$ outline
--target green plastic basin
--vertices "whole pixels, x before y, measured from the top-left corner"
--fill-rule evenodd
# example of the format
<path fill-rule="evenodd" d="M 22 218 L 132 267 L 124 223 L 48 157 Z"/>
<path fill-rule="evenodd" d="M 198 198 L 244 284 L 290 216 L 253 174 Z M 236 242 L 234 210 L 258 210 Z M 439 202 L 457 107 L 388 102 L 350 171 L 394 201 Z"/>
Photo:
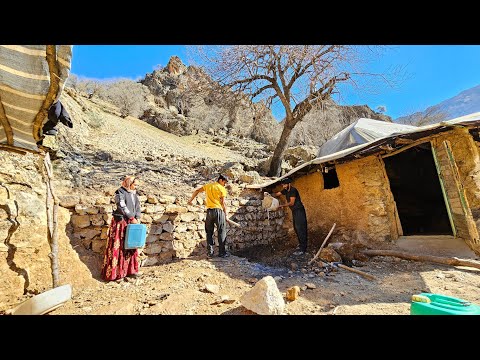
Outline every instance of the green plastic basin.
<path fill-rule="evenodd" d="M 439 294 L 421 293 L 412 297 L 410 312 L 411 315 L 480 315 L 480 306 L 458 298 Z"/>

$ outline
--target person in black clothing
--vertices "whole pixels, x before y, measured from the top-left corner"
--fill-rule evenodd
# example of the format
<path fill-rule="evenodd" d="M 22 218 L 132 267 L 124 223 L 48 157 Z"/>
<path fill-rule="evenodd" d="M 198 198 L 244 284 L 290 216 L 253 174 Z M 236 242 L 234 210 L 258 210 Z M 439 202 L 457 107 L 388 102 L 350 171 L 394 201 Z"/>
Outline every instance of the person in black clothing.
<path fill-rule="evenodd" d="M 297 189 L 291 185 L 292 180 L 289 178 L 284 178 L 281 182 L 283 189 L 282 191 L 271 194 L 275 196 L 285 195 L 287 203 L 279 206 L 279 208 L 286 207 L 290 207 L 292 213 L 294 229 L 296 234 L 299 241 L 299 245 L 297 249 L 292 255 L 304 255 L 307 250 L 308 241 L 307 236 L 307 221 L 305 209 L 303 204 L 301 201 L 300 195 Z"/>
<path fill-rule="evenodd" d="M 55 139 L 58 131 L 56 128 L 59 122 L 68 127 L 73 129 L 73 123 L 67 111 L 59 100 L 51 105 L 48 111 L 48 118 L 47 122 L 43 125 L 42 130 L 43 137 L 37 142 L 37 146 L 48 149 L 48 150 L 53 158 L 54 159 L 58 157 L 57 149 L 58 151 L 58 145 Z"/>
<path fill-rule="evenodd" d="M 56 127 L 59 121 L 64 125 L 70 128 L 73 128 L 73 124 L 68 113 L 60 101 L 56 101 L 58 102 L 53 103 L 49 109 L 48 114 L 48 121 L 43 125 L 42 131 L 44 135 L 56 135 L 57 131 Z"/>

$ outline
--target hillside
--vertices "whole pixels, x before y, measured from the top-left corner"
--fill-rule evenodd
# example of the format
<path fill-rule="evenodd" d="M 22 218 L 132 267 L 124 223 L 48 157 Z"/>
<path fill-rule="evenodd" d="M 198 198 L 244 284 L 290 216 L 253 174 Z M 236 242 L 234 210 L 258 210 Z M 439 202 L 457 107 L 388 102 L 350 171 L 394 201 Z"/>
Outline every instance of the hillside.
<path fill-rule="evenodd" d="M 425 118 L 431 114 L 435 115 L 438 114 L 438 116 L 430 116 L 431 120 L 427 119 L 424 124 L 428 124 L 458 117 L 466 115 L 480 111 L 480 85 L 463 91 L 453 97 L 431 106 L 424 110 L 410 115 L 397 118 L 395 121 L 402 123 L 407 123 L 413 119 L 415 120 Z"/>
<path fill-rule="evenodd" d="M 253 169 L 261 158 L 269 155 L 264 144 L 260 144 L 248 139 L 232 139 L 227 136 L 220 138 L 206 134 L 199 134 L 180 137 L 157 128 L 143 121 L 131 117 L 121 118 L 115 108 L 108 103 L 94 98 L 90 100 L 68 89 L 62 95 L 62 101 L 74 120 L 73 130 L 60 125 L 58 139 L 60 150 L 57 155 L 62 161 L 55 161 L 55 169 L 60 180 L 59 185 L 65 191 L 73 187 L 81 192 L 101 192 L 108 188 L 114 188 L 118 186 L 123 176 L 130 173 L 141 178 L 143 191 L 159 195 L 168 191 L 169 195 L 190 195 L 193 188 L 200 182 L 212 179 L 227 163 L 238 163 L 248 170 Z"/>

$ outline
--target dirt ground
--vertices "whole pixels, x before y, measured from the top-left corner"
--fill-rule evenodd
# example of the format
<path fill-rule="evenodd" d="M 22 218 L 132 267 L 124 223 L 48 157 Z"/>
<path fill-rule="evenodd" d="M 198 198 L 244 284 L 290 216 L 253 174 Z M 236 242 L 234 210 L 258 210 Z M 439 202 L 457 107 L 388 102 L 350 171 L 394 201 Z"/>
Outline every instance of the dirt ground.
<path fill-rule="evenodd" d="M 291 255 L 294 249 L 277 250 L 274 254 L 270 248 L 259 252 L 260 259 L 253 261 L 237 256 L 208 259 L 204 256 L 189 257 L 168 264 L 141 268 L 142 276 L 138 279 L 127 278 L 116 282 L 98 281 L 95 287 L 74 290 L 73 298 L 62 306 L 53 311 L 50 315 L 103 315 L 107 314 L 152 315 L 166 314 L 175 315 L 250 315 L 254 313 L 243 307 L 238 299 L 253 286 L 256 282 L 268 274 L 274 278 L 280 291 L 284 294 L 289 287 L 297 285 L 301 287 L 300 298 L 291 302 L 286 301 L 285 315 L 409 315 L 411 295 L 423 292 L 436 293 L 457 297 L 480 304 L 480 277 L 476 268 L 455 267 L 402 260 L 391 257 L 375 257 L 355 268 L 375 276 L 376 280 L 370 280 L 343 269 L 323 269 L 315 263 L 311 266 L 306 265 L 314 254 L 310 253 L 301 257 Z M 217 285 L 212 294 L 209 285 Z"/>

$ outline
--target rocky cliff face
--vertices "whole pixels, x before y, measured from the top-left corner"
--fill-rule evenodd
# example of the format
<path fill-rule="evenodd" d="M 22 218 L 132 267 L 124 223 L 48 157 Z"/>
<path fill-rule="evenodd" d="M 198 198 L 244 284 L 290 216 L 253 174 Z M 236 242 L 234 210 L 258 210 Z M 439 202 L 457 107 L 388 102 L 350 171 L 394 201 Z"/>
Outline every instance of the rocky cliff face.
<path fill-rule="evenodd" d="M 163 130 L 182 136 L 200 133 L 209 133 L 213 135 L 221 131 L 240 137 L 248 137 L 265 144 L 274 144 L 279 135 L 281 130 L 270 111 L 258 105 L 252 105 L 245 101 L 241 106 L 234 106 L 226 101 L 219 101 L 206 93 L 200 94 L 195 90 L 200 82 L 206 79 L 206 75 L 198 68 L 193 66 L 185 67 L 178 57 L 173 57 L 165 68 L 156 70 L 145 76 L 141 83 L 149 88 L 154 97 L 150 110 L 145 113 L 142 119 Z"/>
<path fill-rule="evenodd" d="M 50 248 L 47 235 L 46 192 L 42 159 L 37 155 L 29 154 L 23 155 L 2 151 L 0 158 L 0 270 L 2 277 L 0 284 L 0 312 L 5 310 L 35 294 L 48 290 L 52 287 L 51 263 L 49 258 Z M 61 284 L 72 284 L 74 289 L 92 280 L 91 273 L 71 245 L 66 230 L 67 225 L 70 221 L 69 211 L 61 207 L 58 220 L 59 240 L 60 278 Z"/>

